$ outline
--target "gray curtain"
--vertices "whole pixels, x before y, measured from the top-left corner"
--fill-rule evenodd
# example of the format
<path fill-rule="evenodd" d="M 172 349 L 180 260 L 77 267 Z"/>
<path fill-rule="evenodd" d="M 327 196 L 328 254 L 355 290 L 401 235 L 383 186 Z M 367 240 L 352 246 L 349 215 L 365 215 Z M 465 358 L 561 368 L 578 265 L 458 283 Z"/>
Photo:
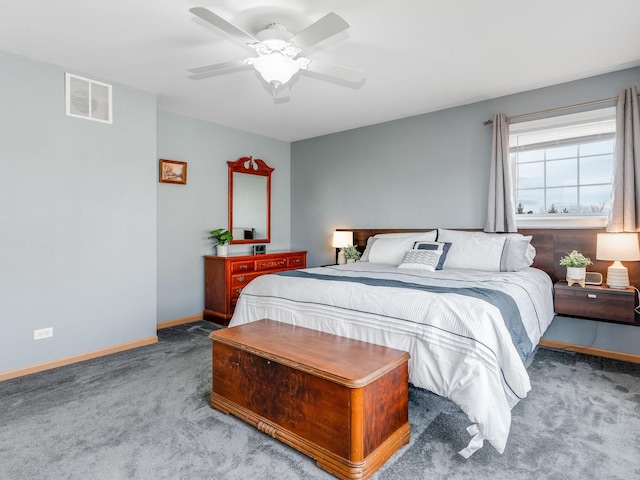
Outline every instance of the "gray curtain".
<path fill-rule="evenodd" d="M 606 231 L 611 232 L 633 232 L 640 231 L 640 119 L 638 107 L 638 97 L 637 86 L 619 92 L 616 114 L 616 137 L 614 161 L 611 209 Z"/>
<path fill-rule="evenodd" d="M 511 167 L 509 155 L 509 136 L 508 119 L 505 114 L 497 114 L 493 120 L 493 130 L 488 206 L 485 232 L 516 232 L 515 205 Z"/>

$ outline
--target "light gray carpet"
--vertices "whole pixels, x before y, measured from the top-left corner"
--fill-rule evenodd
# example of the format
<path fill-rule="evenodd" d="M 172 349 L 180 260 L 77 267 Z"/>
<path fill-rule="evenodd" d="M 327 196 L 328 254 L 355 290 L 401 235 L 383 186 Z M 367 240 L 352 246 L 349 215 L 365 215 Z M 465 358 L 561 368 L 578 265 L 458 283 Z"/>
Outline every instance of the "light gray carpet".
<path fill-rule="evenodd" d="M 37 479 L 173 479 L 328 479 L 334 477 L 317 468 L 314 461 L 238 420 L 211 409 L 207 403 L 210 386 L 210 323 L 198 322 L 160 331 L 158 344 L 0 383 L 0 480 Z M 436 479 L 489 479 L 493 480 L 544 479 L 640 479 L 640 366 L 540 348 L 529 370 L 534 390 L 514 408 L 511 434 L 505 453 L 501 456 L 488 444 L 467 461 L 456 453 L 468 443 L 466 416 L 450 401 L 416 388 L 410 388 L 410 419 L 412 431 L 411 443 L 397 452 L 373 477 L 378 480 Z"/>

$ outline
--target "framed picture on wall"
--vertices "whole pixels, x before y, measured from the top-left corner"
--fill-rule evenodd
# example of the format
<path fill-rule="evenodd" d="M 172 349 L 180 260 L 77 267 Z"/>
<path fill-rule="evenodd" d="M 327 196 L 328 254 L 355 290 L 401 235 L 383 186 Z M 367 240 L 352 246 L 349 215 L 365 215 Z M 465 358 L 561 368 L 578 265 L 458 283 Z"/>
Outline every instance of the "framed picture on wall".
<path fill-rule="evenodd" d="M 160 159 L 159 171 L 160 175 L 160 182 L 164 183 L 187 184 L 187 162 L 163 159 Z"/>

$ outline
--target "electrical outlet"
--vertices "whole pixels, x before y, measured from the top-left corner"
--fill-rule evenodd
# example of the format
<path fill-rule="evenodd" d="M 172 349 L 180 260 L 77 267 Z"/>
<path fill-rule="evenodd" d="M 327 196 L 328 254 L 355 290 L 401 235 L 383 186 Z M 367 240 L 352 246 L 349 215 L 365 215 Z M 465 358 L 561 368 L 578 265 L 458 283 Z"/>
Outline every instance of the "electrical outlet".
<path fill-rule="evenodd" d="M 46 338 L 54 336 L 53 335 L 53 328 L 51 327 L 50 327 L 42 329 L 34 330 L 34 340 L 38 340 Z"/>

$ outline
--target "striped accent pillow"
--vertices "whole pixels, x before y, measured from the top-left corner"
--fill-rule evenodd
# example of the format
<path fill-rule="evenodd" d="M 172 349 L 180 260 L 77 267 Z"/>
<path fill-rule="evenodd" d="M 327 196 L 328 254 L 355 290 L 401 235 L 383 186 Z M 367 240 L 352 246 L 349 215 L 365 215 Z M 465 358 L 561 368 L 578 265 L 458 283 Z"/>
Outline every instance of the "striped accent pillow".
<path fill-rule="evenodd" d="M 413 248 L 415 250 L 438 251 L 442 252 L 435 270 L 442 270 L 448 252 L 451 246 L 451 242 L 440 242 L 420 241 L 416 241 Z"/>
<path fill-rule="evenodd" d="M 405 253 L 402 263 L 397 267 L 399 268 L 431 271 L 435 271 L 443 251 L 441 250 L 410 250 Z"/>

